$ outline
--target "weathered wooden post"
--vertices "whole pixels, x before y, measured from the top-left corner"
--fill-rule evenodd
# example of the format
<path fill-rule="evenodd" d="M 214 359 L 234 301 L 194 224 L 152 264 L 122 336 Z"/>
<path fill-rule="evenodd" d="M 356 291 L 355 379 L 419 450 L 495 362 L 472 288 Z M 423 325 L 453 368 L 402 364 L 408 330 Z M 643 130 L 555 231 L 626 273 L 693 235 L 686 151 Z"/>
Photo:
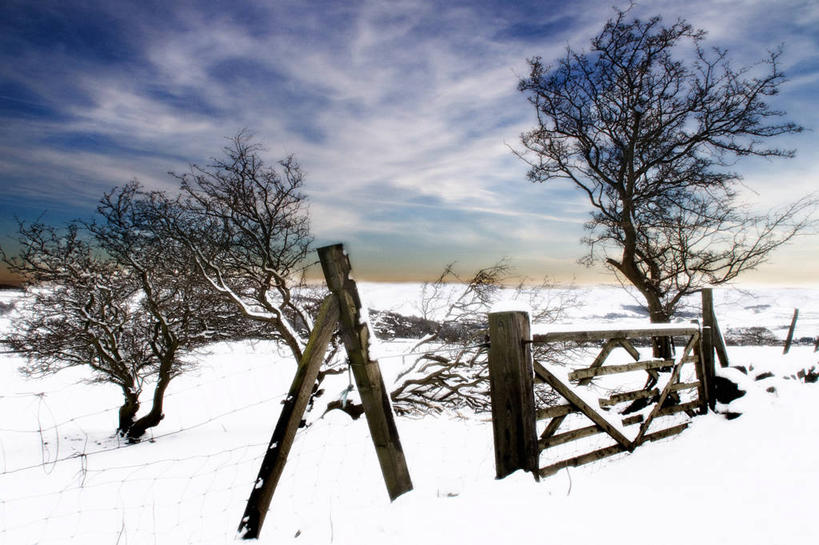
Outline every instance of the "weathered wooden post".
<path fill-rule="evenodd" d="M 369 358 L 369 330 L 361 315 L 361 303 L 355 284 L 349 277 L 350 265 L 341 245 L 322 247 L 318 251 L 331 295 L 323 301 L 266 453 L 238 529 L 240 539 L 254 539 L 258 537 L 299 426 L 318 376 L 328 344 L 337 324 L 340 330 L 362 402 L 372 438 L 389 495 L 392 500 L 413 488 L 395 425 L 390 401 L 377 362 Z"/>
<path fill-rule="evenodd" d="M 787 337 L 785 343 L 784 347 L 783 354 L 787 354 L 790 350 L 799 313 L 799 309 L 797 307 L 794 312 Z"/>
<path fill-rule="evenodd" d="M 349 359 L 352 372 L 360 395 L 366 418 L 389 496 L 393 500 L 413 487 L 395 423 L 389 394 L 384 384 L 378 363 L 369 357 L 369 329 L 361 314 L 361 303 L 355 282 L 350 277 L 351 267 L 342 245 L 338 244 L 319 248 L 318 253 L 328 288 L 337 299 L 339 307 L 341 334 Z"/>
<path fill-rule="evenodd" d="M 538 478 L 538 461 L 539 453 L 537 437 L 533 382 L 533 367 L 530 343 L 530 323 L 528 314 L 524 312 L 489 313 L 489 370 L 496 471 L 497 478 L 503 478 L 520 469 L 531 472 Z"/>
<path fill-rule="evenodd" d="M 704 380 L 704 386 L 703 390 L 706 394 L 706 401 L 712 412 L 715 408 L 716 401 L 715 366 L 713 332 L 711 326 L 703 326 L 701 332 L 701 342 L 702 350 L 700 354 L 700 364 L 703 370 L 701 380 Z"/>
<path fill-rule="evenodd" d="M 287 397 L 284 402 L 282 409 L 238 529 L 239 535 L 242 539 L 257 539 L 259 535 L 298 429 L 307 406 L 321 366 L 325 352 L 338 320 L 338 304 L 333 296 L 328 296 L 321 306 L 312 331 Z"/>
<path fill-rule="evenodd" d="M 713 304 L 713 293 L 711 288 L 703 288 L 701 292 L 702 304 L 703 326 L 711 328 L 712 343 L 720 362 L 721 367 L 725 368 L 729 366 L 729 362 L 726 348 L 723 336 L 719 327 Z"/>

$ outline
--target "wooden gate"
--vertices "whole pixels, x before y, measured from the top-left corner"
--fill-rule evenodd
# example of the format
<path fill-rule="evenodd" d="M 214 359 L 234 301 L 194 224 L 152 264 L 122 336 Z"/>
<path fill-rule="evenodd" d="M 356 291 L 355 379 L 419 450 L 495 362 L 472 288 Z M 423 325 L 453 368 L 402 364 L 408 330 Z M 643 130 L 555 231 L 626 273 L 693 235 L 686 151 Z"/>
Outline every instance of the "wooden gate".
<path fill-rule="evenodd" d="M 710 327 L 668 325 L 649 328 L 551 332 L 543 335 L 529 335 L 529 316 L 521 311 L 489 314 L 490 341 L 489 366 L 492 396 L 497 478 L 501 478 L 519 469 L 530 471 L 537 477 L 545 477 L 567 467 L 580 465 L 622 452 L 631 452 L 640 445 L 677 434 L 686 428 L 691 417 L 708 409 L 714 374 L 713 358 L 702 357 L 712 352 Z M 592 362 L 573 369 L 563 365 L 545 366 L 532 359 L 532 348 L 536 343 L 601 342 L 599 352 Z M 641 358 L 634 340 L 667 337 L 681 338 L 683 347 L 678 357 L 671 359 Z M 558 403 L 538 408 L 534 391 L 537 383 L 547 384 Z M 582 440 L 598 435 L 609 440 L 586 451 L 579 445 Z M 610 363 L 611 357 L 615 352 L 628 359 L 623 363 Z M 570 444 L 576 446 L 568 456 L 565 451 Z"/>

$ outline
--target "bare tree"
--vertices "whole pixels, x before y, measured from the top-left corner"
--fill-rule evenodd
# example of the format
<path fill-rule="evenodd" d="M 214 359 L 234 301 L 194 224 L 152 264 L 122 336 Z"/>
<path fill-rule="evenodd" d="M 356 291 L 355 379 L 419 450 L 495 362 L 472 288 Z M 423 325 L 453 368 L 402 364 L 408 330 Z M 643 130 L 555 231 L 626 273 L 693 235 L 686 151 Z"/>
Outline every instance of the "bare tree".
<path fill-rule="evenodd" d="M 127 271 L 139 294 L 138 305 L 150 329 L 142 334 L 154 360 L 155 381 L 150 411 L 138 419 L 127 429 L 127 436 L 133 440 L 142 436 L 148 428 L 158 425 L 163 418 L 164 395 L 172 379 L 177 376 L 190 364 L 180 355 L 184 352 L 220 338 L 230 338 L 237 328 L 247 324 L 233 309 L 228 300 L 197 282 L 182 272 L 194 268 L 190 254 L 183 246 L 158 234 L 154 228 L 156 218 L 155 201 L 141 191 L 138 183 L 133 182 L 104 195 L 97 209 L 100 220 L 85 225 L 94 236 L 98 247 L 120 267 Z"/>
<path fill-rule="evenodd" d="M 93 371 L 93 381 L 114 383 L 122 389 L 124 400 L 119 412 L 118 432 L 134 442 L 162 420 L 164 396 L 170 382 L 193 363 L 182 356 L 187 350 L 211 341 L 221 334 L 225 322 L 234 322 L 236 318 L 226 315 L 226 303 L 177 272 L 184 267 L 184 253 L 175 251 L 152 234 L 144 200 L 139 197 L 138 185 L 134 183 L 103 196 L 98 208 L 99 220 L 84 224 L 73 223 L 61 229 L 39 223 L 19 225 L 18 238 L 22 249 L 14 256 L 1 255 L 11 270 L 27 279 L 28 298 L 9 340 L 10 346 L 26 355 L 29 362 L 22 372 L 35 376 L 54 373 L 68 367 L 89 366 Z M 153 384 L 151 409 L 138 418 L 143 390 Z"/>
<path fill-rule="evenodd" d="M 777 66 L 781 51 L 773 51 L 761 66 L 733 69 L 723 50 L 706 51 L 702 46 L 705 34 L 681 19 L 666 28 L 659 17 L 626 22 L 626 12 L 619 12 L 593 40 L 589 54 L 571 50 L 553 66 L 545 66 L 539 57 L 530 59 L 531 74 L 518 84 L 536 110 L 537 127 L 521 136 L 525 150 L 518 154 L 530 164 L 529 179 L 535 183 L 561 179 L 570 181 L 587 197 L 594 210 L 587 225 L 588 264 L 599 259 L 622 280 L 634 285 L 645 300 L 652 322 L 668 322 L 683 297 L 709 285 L 723 284 L 764 262 L 771 252 L 805 230 L 816 201 L 810 196 L 766 215 L 754 216 L 737 203 L 734 189 L 741 176 L 729 170 L 737 156 L 792 157 L 795 152 L 766 146 L 768 138 L 802 131 L 797 124 L 779 119 L 785 114 L 769 107 L 766 100 L 777 93 L 785 78 Z M 679 50 L 686 45 L 691 45 L 691 61 Z"/>
<path fill-rule="evenodd" d="M 170 381 L 188 365 L 183 353 L 196 346 L 241 330 L 281 341 L 299 362 L 322 296 L 304 283 L 305 260 L 311 243 L 302 174 L 292 156 L 278 163 L 280 170 L 266 166 L 248 135 L 241 131 L 225 150 L 225 156 L 206 167 L 192 166 L 189 172 L 179 176 L 183 196 L 172 198 L 161 192 L 144 192 L 136 181 L 111 192 L 100 201 L 97 221 L 69 226 L 65 233 L 45 225 L 20 226 L 21 255 L 13 257 L 2 256 L 12 271 L 26 276 L 35 284 L 32 308 L 13 346 L 31 356 L 30 374 L 49 373 L 68 366 L 91 365 L 101 380 L 117 383 L 127 399 L 120 411 L 119 431 L 134 441 L 162 420 L 164 395 Z M 147 380 L 155 385 L 150 411 L 138 419 L 139 396 Z M 336 338 L 325 360 L 335 363 Z M 340 371 L 326 367 L 319 377 Z"/>
<path fill-rule="evenodd" d="M 124 401 L 119 413 L 119 431 L 127 432 L 139 407 L 139 395 L 142 379 L 152 371 L 152 358 L 145 345 L 137 341 L 133 333 L 141 329 L 138 318 L 131 312 L 130 300 L 136 295 L 135 287 L 128 277 L 111 262 L 95 256 L 91 245 L 80 237 L 80 226 L 71 223 L 64 231 L 39 223 L 28 225 L 20 222 L 17 235 L 21 248 L 16 256 L 2 255 L 10 270 L 27 279 L 26 291 L 29 297 L 25 300 L 8 341 L 12 348 L 24 354 L 30 363 L 20 371 L 32 376 L 50 374 L 73 366 L 89 366 L 93 371 L 93 381 L 116 383 L 123 391 Z"/>
<path fill-rule="evenodd" d="M 22 248 L 17 256 L 2 256 L 11 270 L 27 279 L 27 298 L 21 306 L 15 327 L 8 339 L 9 344 L 28 358 L 28 365 L 21 369 L 26 375 L 37 376 L 54 373 L 69 367 L 88 366 L 94 371 L 92 381 L 114 383 L 122 389 L 124 402 L 119 412 L 119 431 L 124 434 L 130 429 L 139 406 L 139 397 L 144 381 L 155 372 L 153 355 L 146 343 L 140 342 L 140 337 L 147 327 L 132 307 L 137 291 L 132 279 L 112 262 L 95 256 L 91 245 L 79 236 L 80 228 L 72 224 L 64 231 L 36 223 L 31 225 L 19 224 L 19 238 Z"/>
<path fill-rule="evenodd" d="M 304 283 L 304 273 L 309 264 L 306 259 L 312 243 L 302 171 L 293 157 L 288 157 L 269 167 L 260 155 L 262 149 L 245 130 L 231 138 L 223 157 L 214 159 L 209 166 L 191 165 L 189 172 L 174 175 L 181 183 L 182 197 L 173 200 L 160 193 L 150 194 L 155 212 L 154 229 L 162 236 L 184 247 L 191 256 L 195 274 L 208 288 L 231 302 L 243 316 L 260 324 L 264 335 L 278 340 L 287 346 L 296 362 L 300 360 L 322 296 Z M 338 340 L 335 336 L 325 360 L 331 363 L 338 347 Z"/>

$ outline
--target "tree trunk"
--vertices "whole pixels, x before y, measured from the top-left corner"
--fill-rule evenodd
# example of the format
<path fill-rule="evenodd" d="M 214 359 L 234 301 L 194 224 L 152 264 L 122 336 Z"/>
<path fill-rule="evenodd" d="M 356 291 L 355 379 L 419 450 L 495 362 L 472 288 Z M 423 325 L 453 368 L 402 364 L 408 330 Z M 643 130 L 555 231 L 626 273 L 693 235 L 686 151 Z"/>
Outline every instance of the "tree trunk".
<path fill-rule="evenodd" d="M 648 304 L 650 319 L 651 323 L 664 324 L 670 322 L 670 316 L 661 303 L 659 298 L 653 294 L 644 294 Z M 652 337 L 652 347 L 653 357 L 665 359 L 673 359 L 674 351 L 673 339 L 670 337 Z"/>
<path fill-rule="evenodd" d="M 122 437 L 129 433 L 134 423 L 134 419 L 140 407 L 138 396 L 138 393 L 131 389 L 124 387 L 123 390 L 125 401 L 119 410 L 119 419 L 118 432 Z"/>
<path fill-rule="evenodd" d="M 172 378 L 171 370 L 173 359 L 172 357 L 169 363 L 164 362 L 160 368 L 159 378 L 155 387 L 153 397 L 151 411 L 134 422 L 128 431 L 127 436 L 129 442 L 138 442 L 145 433 L 147 429 L 158 425 L 164 417 L 163 410 L 164 396 L 167 388 Z"/>

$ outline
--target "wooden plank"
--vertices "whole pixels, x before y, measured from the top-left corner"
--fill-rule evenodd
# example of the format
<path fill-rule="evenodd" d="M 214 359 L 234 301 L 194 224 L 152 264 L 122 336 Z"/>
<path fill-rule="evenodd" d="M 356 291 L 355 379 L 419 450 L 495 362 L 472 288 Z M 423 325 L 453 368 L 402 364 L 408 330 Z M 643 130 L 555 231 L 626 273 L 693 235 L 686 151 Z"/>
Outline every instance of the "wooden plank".
<path fill-rule="evenodd" d="M 712 330 L 710 326 L 703 326 L 701 334 L 701 338 L 702 350 L 699 355 L 700 357 L 699 365 L 703 367 L 703 378 L 699 379 L 704 381 L 704 388 L 706 395 L 706 400 L 708 405 L 713 411 L 716 402 L 715 379 L 715 365 L 714 356 L 715 352 L 712 337 Z"/>
<path fill-rule="evenodd" d="M 539 439 L 539 446 L 542 441 L 546 440 L 555 434 L 557 430 L 565 419 L 565 415 L 557 416 L 551 419 L 551 420 L 544 430 Z"/>
<path fill-rule="evenodd" d="M 604 345 L 593 362 L 589 367 L 592 369 L 600 367 L 614 348 L 620 344 L 618 339 L 609 339 Z M 588 377 L 579 380 L 578 385 L 584 386 L 590 383 L 593 377 Z"/>
<path fill-rule="evenodd" d="M 632 357 L 636 361 L 640 361 L 640 354 L 631 341 L 623 338 L 618 340 L 621 345 Z M 651 369 L 645 370 L 649 376 L 649 380 L 645 383 L 644 390 L 653 387 L 659 379 L 659 374 L 657 370 Z"/>
<path fill-rule="evenodd" d="M 707 379 L 705 376 L 705 371 L 702 364 L 698 362 L 695 366 L 696 377 L 698 384 L 698 395 L 700 410 L 700 414 L 706 414 L 708 409 L 706 383 Z M 702 352 L 702 347 L 699 343 L 694 349 L 695 354 L 699 357 Z"/>
<path fill-rule="evenodd" d="M 626 451 L 621 445 L 616 444 L 611 446 L 596 450 L 592 452 L 564 460 L 555 463 L 540 469 L 540 477 L 546 477 L 552 475 L 562 469 L 569 467 L 575 467 L 600 460 Z M 642 437 L 640 444 L 660 440 L 680 433 L 688 427 L 689 423 L 684 423 L 679 425 L 647 434 Z"/>
<path fill-rule="evenodd" d="M 695 350 L 697 346 L 699 346 L 700 335 L 700 331 L 698 331 L 692 335 L 687 342 L 679 361 L 682 363 L 685 363 L 691 361 L 699 361 L 699 358 L 695 354 Z"/>
<path fill-rule="evenodd" d="M 589 341 L 619 338 L 627 339 L 660 336 L 688 336 L 698 331 L 696 327 L 672 324 L 667 326 L 659 327 L 627 329 L 607 329 L 583 331 L 557 331 L 534 335 L 532 341 L 536 343 L 564 341 Z"/>
<path fill-rule="evenodd" d="M 539 363 L 536 363 L 535 367 L 540 367 L 538 372 L 546 379 L 547 383 L 569 402 L 576 407 L 591 420 L 606 432 L 626 450 L 633 450 L 632 442 L 628 439 L 590 406 L 578 396 L 573 391 Z"/>
<path fill-rule="evenodd" d="M 700 384 L 699 380 L 694 382 L 686 383 L 677 383 L 672 385 L 671 388 L 672 391 L 677 391 L 696 388 L 700 388 Z"/>
<path fill-rule="evenodd" d="M 715 322 L 715 318 L 713 300 L 713 292 L 711 288 L 702 288 L 701 293 L 702 319 L 702 324 L 703 328 L 708 327 L 713 333 Z M 703 343 L 704 351 L 700 356 L 708 357 L 704 350 L 710 350 L 713 352 L 714 345 L 711 338 L 707 339 L 703 339 Z"/>
<path fill-rule="evenodd" d="M 276 425 L 238 529 L 239 535 L 244 539 L 254 539 L 258 538 L 276 488 L 284 468 L 296 434 L 313 390 L 328 345 L 338 320 L 339 312 L 336 299 L 331 294 L 323 301 L 310 336 Z"/>
<path fill-rule="evenodd" d="M 539 442 L 539 449 L 541 450 L 583 438 L 598 434 L 604 432 L 598 426 L 593 425 L 591 426 L 583 427 L 546 438 L 542 438 Z"/>
<path fill-rule="evenodd" d="M 634 441 L 635 445 L 639 444 L 653 420 L 657 415 L 668 396 L 671 391 L 671 386 L 678 381 L 679 374 L 682 366 L 682 362 L 678 362 L 673 369 L 668 383 L 660 395 L 659 399 L 647 418 L 643 423 L 637 436 Z"/>
<path fill-rule="evenodd" d="M 529 315 L 524 312 L 489 313 L 489 334 L 491 341 L 488 357 L 490 391 L 495 454 L 496 476 L 502 478 L 520 469 L 531 471 L 537 478 L 538 460 L 538 444 L 533 384 L 533 365 L 530 345 L 526 342 L 530 337 Z"/>
<path fill-rule="evenodd" d="M 577 408 L 570 404 L 563 405 L 559 405 L 536 410 L 536 420 L 544 420 L 550 418 L 558 417 L 567 415 L 571 413 L 578 412 Z"/>
<path fill-rule="evenodd" d="M 538 366 L 537 366 L 533 364 L 533 372 L 535 379 L 539 379 L 538 383 L 542 384 L 546 383 L 545 378 L 539 375 L 538 372 Z"/>
<path fill-rule="evenodd" d="M 713 293 L 711 288 L 704 288 L 701 293 L 702 303 L 703 327 L 711 327 L 712 343 L 722 367 L 724 368 L 729 366 L 727 352 L 723 338 L 714 309 L 713 298 Z"/>
<path fill-rule="evenodd" d="M 611 446 L 596 450 L 592 452 L 564 460 L 558 462 L 544 467 L 540 469 L 540 477 L 546 477 L 555 473 L 567 467 L 575 467 L 596 461 L 620 453 L 629 451 L 620 444 L 616 444 Z"/>
<path fill-rule="evenodd" d="M 687 403 L 662 408 L 658 411 L 657 416 L 665 416 L 697 409 L 701 406 L 699 400 L 695 400 Z"/>
<path fill-rule="evenodd" d="M 720 329 L 716 315 L 713 316 L 712 333 L 712 341 L 721 367 L 726 368 L 730 366 L 725 341 Z"/>
<path fill-rule="evenodd" d="M 653 359 L 624 364 L 611 365 L 595 368 L 597 369 L 587 368 L 579 369 L 571 372 L 568 376 L 569 380 L 576 381 L 585 378 L 599 376 L 635 371 L 662 368 L 674 365 L 674 360 Z"/>
<path fill-rule="evenodd" d="M 652 397 L 652 396 L 659 395 L 659 389 L 654 388 L 649 390 L 644 389 L 613 394 L 608 398 L 603 398 L 599 399 L 599 404 L 601 408 L 605 408 L 613 406 L 619 403 Z"/>
<path fill-rule="evenodd" d="M 686 429 L 689 425 L 688 422 L 665 429 L 646 434 L 642 439 L 641 444 L 648 442 L 651 442 L 666 438 L 680 433 Z"/>
<path fill-rule="evenodd" d="M 706 367 L 701 360 L 703 335 L 699 333 L 692 335 L 687 344 L 680 359 L 680 363 L 685 363 L 693 361 L 697 378 L 697 381 L 692 383 L 679 383 L 675 381 L 671 383 L 671 387 L 670 391 L 677 391 L 693 387 L 697 387 L 702 415 L 707 411 L 707 401 L 708 396 L 707 389 L 708 380 L 705 374 Z M 704 333 L 708 333 L 709 329 L 703 328 Z M 713 371 L 713 361 L 712 363 L 712 373 Z"/>
<path fill-rule="evenodd" d="M 634 347 L 633 343 L 629 340 L 625 338 L 616 339 L 620 345 L 630 354 L 635 361 L 638 361 L 640 358 L 640 354 L 638 350 Z"/>
<path fill-rule="evenodd" d="M 371 359 L 369 351 L 369 329 L 361 314 L 361 304 L 357 286 L 350 276 L 351 266 L 341 244 L 319 248 L 318 253 L 328 288 L 337 299 L 339 307 L 341 334 L 349 359 L 351 368 L 362 402 L 370 433 L 389 495 L 392 500 L 413 488 L 394 418 L 391 403 L 377 361 Z"/>
<path fill-rule="evenodd" d="M 622 419 L 622 426 L 628 426 L 640 423 L 644 421 L 644 417 L 642 414 L 638 414 Z"/>

